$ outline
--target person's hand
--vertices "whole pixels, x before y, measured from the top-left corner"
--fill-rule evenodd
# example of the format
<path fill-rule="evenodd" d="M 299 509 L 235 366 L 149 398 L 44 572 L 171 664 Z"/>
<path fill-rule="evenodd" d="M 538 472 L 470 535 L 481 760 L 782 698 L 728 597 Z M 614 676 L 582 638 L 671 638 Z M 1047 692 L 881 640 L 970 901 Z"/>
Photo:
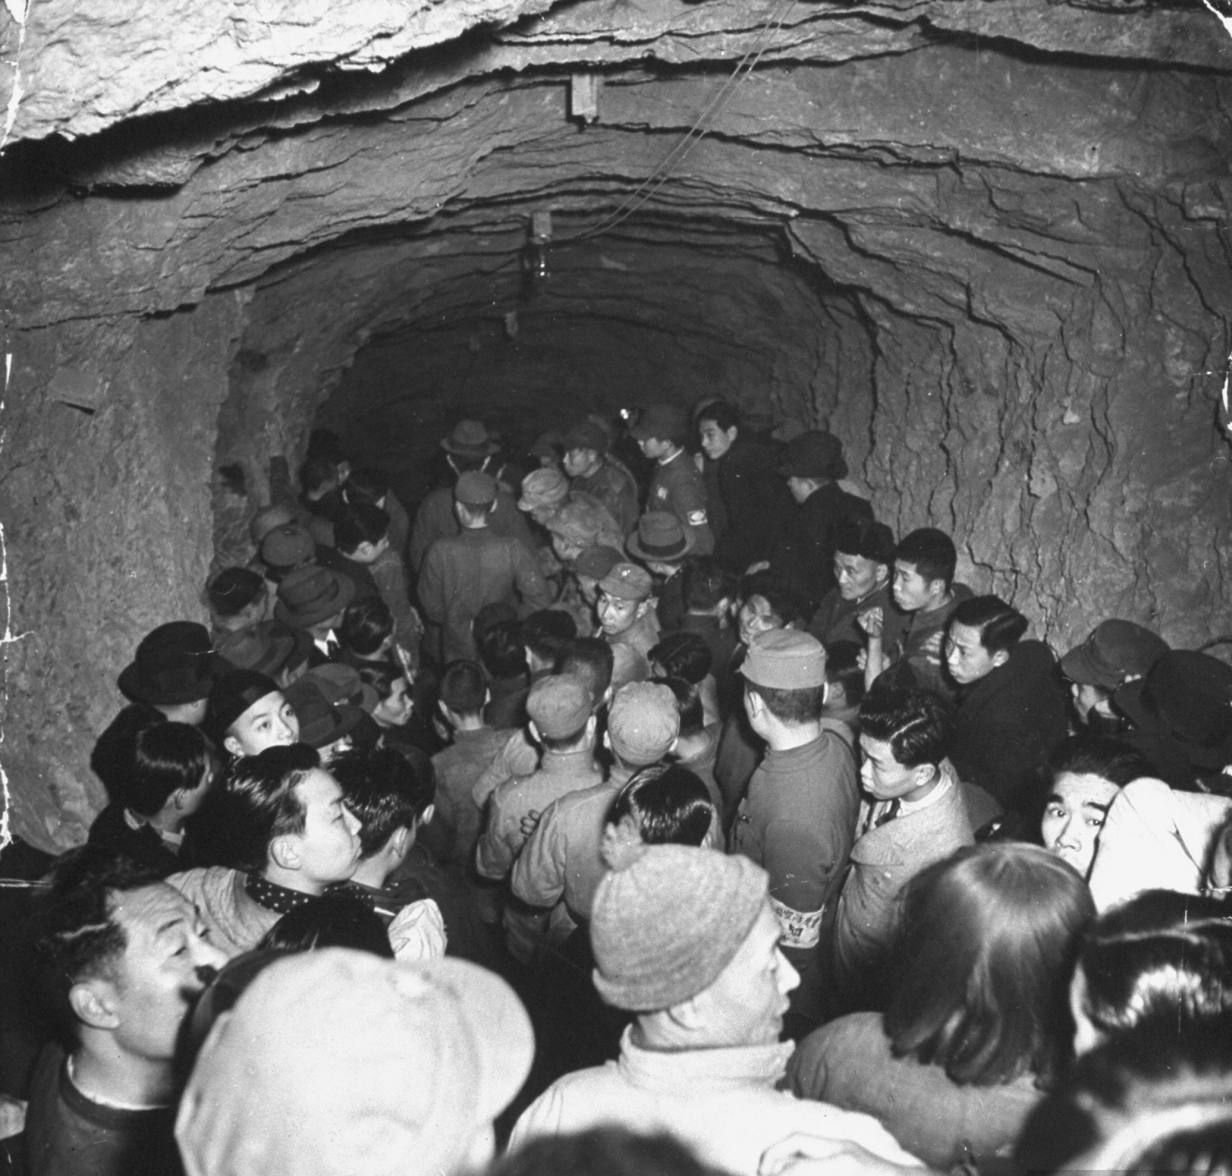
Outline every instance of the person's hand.
<path fill-rule="evenodd" d="M 745 575 L 752 575 L 770 568 L 770 561 L 763 560 L 752 563 L 745 569 Z"/>
<path fill-rule="evenodd" d="M 884 613 L 882 607 L 874 607 L 857 614 L 856 621 L 859 626 L 871 640 L 880 640 L 883 634 L 884 624 Z"/>
<path fill-rule="evenodd" d="M 795 1133 L 774 1144 L 763 1153 L 759 1165 L 759 1176 L 921 1176 L 923 1169 L 887 1161 L 854 1142 Z"/>
<path fill-rule="evenodd" d="M 529 839 L 535 831 L 541 819 L 542 813 L 540 810 L 531 809 L 520 819 L 520 830 L 524 839 Z"/>

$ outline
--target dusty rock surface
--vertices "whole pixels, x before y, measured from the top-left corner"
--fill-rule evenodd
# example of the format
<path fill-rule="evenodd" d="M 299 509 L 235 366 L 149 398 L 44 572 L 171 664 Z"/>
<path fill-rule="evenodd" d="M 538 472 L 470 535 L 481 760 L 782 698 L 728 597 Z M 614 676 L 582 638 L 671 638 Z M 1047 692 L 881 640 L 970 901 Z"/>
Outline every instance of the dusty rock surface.
<path fill-rule="evenodd" d="M 649 0 L 323 4 L 87 4 L 12 0 L 0 9 L 0 99 L 10 117 L 0 160 L 0 332 L 13 365 L 4 400 L 0 483 L 14 640 L 5 645 L 4 744 L 15 828 L 46 848 L 75 843 L 102 797 L 86 766 L 91 741 L 121 702 L 113 682 L 143 632 L 164 620 L 196 616 L 214 539 L 234 539 L 234 503 L 210 518 L 216 467 L 238 463 L 256 500 L 267 493 L 270 458 L 296 463 L 315 413 L 362 444 L 413 495 L 441 430 L 464 411 L 484 415 L 515 442 L 582 410 L 722 393 L 756 416 L 830 425 L 846 441 L 855 479 L 899 531 L 933 520 L 956 534 L 968 581 L 1012 598 L 1059 647 L 1110 614 L 1137 618 L 1184 647 L 1231 630 L 1229 445 L 1216 420 L 1231 345 L 1228 229 L 1232 40 L 1202 7 L 994 0 L 859 5 Z M 532 212 L 553 211 L 548 281 L 526 289 L 518 262 Z M 574 108 L 598 78 L 593 121 Z"/>

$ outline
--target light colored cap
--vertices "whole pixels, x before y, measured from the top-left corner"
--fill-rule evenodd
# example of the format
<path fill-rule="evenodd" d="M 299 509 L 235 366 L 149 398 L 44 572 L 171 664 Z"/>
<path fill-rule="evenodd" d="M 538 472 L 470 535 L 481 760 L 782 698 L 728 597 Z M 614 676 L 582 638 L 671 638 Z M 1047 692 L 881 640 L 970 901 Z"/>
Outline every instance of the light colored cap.
<path fill-rule="evenodd" d="M 267 967 L 209 1033 L 181 1101 L 175 1132 L 188 1176 L 331 1176 L 356 1172 L 368 1176 L 441 1176 L 463 1164 L 476 1138 L 512 1100 L 529 1071 L 535 1045 L 528 1015 L 511 988 L 492 972 L 455 958 L 403 964 L 348 949 L 322 949 L 289 958 Z"/>

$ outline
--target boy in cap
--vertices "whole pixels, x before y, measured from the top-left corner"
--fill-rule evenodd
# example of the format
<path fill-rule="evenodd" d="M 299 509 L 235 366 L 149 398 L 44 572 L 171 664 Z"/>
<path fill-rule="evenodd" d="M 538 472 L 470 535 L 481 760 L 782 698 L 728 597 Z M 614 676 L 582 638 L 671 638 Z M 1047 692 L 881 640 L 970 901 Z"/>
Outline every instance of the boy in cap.
<path fill-rule="evenodd" d="M 679 406 L 661 403 L 652 405 L 644 411 L 630 431 L 645 456 L 656 463 L 648 491 L 646 506 L 651 511 L 664 510 L 674 514 L 692 538 L 694 551 L 703 556 L 714 551 L 714 537 L 710 527 L 706 491 L 702 476 L 685 446 L 691 431 L 687 416 Z"/>
<path fill-rule="evenodd" d="M 432 626 L 427 636 L 429 647 L 441 665 L 457 659 L 473 659 L 476 653 L 472 629 L 473 621 L 483 605 L 517 599 L 527 612 L 550 604 L 550 592 L 531 550 L 517 540 L 494 533 L 489 525 L 498 497 L 497 483 L 489 474 L 470 472 L 461 475 L 454 489 L 454 509 L 462 533 L 436 541 L 424 557 L 418 585 L 418 595 L 426 618 Z"/>
<path fill-rule="evenodd" d="M 563 467 L 570 480 L 571 489 L 591 496 L 603 505 L 616 521 L 622 534 L 627 534 L 636 523 L 638 511 L 638 497 L 636 484 L 631 473 L 608 454 L 609 440 L 603 428 L 593 421 L 584 420 L 566 432 L 563 442 Z"/>
<path fill-rule="evenodd" d="M 510 1103 L 529 1071 L 535 1047 L 529 1019 L 510 987 L 492 972 L 465 961 L 446 959 L 400 964 L 366 953 L 334 948 L 305 953 L 275 962 L 260 972 L 227 1017 L 216 1024 L 197 1059 L 176 1122 L 176 1139 L 192 1176 L 456 1176 L 482 1168 L 494 1151 L 493 1120 Z"/>
<path fill-rule="evenodd" d="M 619 1061 L 570 1074 L 554 1083 L 519 1119 L 510 1142 L 513 1148 L 539 1135 L 572 1132 L 613 1121 L 637 1131 L 667 1131 L 691 1145 L 702 1160 L 717 1170 L 753 1176 L 760 1171 L 761 1156 L 772 1145 L 795 1133 L 831 1140 L 837 1152 L 853 1143 L 874 1152 L 878 1166 L 915 1163 L 872 1117 L 804 1100 L 775 1089 L 793 1048 L 778 1041 L 785 1010 L 798 977 L 779 948 L 779 927 L 769 900 L 767 873 L 746 859 L 688 845 L 622 846 L 595 894 L 590 929 L 595 961 L 594 984 L 606 1004 L 635 1013 L 635 1022 L 622 1036 Z"/>
<path fill-rule="evenodd" d="M 527 702 L 529 732 L 543 749 L 538 769 L 528 776 L 514 777 L 497 786 L 487 802 L 485 826 L 476 846 L 475 863 L 479 876 L 498 881 L 508 876 L 526 840 L 522 821 L 530 814 L 543 812 L 555 800 L 568 793 L 598 785 L 603 781 L 603 772 L 595 761 L 596 723 L 590 691 L 580 679 L 565 675 L 549 675 L 533 684 Z M 534 963 L 545 921 L 540 913 L 509 907 L 504 918 L 511 953 L 523 964 Z"/>
<path fill-rule="evenodd" d="M 1101 734 L 1119 736 L 1129 729 L 1129 722 L 1114 710 L 1111 700 L 1115 691 L 1129 682 L 1143 678 L 1169 647 L 1157 634 L 1131 621 L 1120 619 L 1108 619 L 1097 625 L 1084 641 L 1064 655 L 1060 664 L 1063 676 L 1070 684 L 1074 710 L 1080 723 Z"/>
<path fill-rule="evenodd" d="M 798 507 L 789 518 L 783 534 L 772 550 L 769 566 L 792 593 L 815 609 L 822 598 L 834 585 L 835 530 L 845 518 L 873 518 L 872 508 L 866 500 L 845 492 L 838 483 L 849 473 L 841 442 L 832 433 L 816 430 L 801 434 L 787 445 L 779 471 Z"/>
<path fill-rule="evenodd" d="M 679 717 L 675 696 L 667 685 L 637 682 L 624 685 L 612 698 L 605 741 L 612 754 L 613 766 L 606 780 L 584 790 L 571 792 L 547 807 L 514 865 L 510 883 L 515 896 L 533 908 L 551 908 L 548 935 L 553 944 L 561 944 L 578 925 L 588 920 L 595 891 L 604 870 L 600 851 L 607 812 L 618 791 L 641 769 L 660 762 L 672 751 L 679 733 Z"/>
<path fill-rule="evenodd" d="M 652 608 L 652 578 L 646 570 L 632 563 L 619 563 L 598 583 L 599 593 L 596 612 L 600 627 L 600 635 L 612 645 L 626 647 L 634 656 L 636 679 L 643 680 L 649 676 L 649 651 L 658 641 L 659 631 L 656 617 Z"/>
<path fill-rule="evenodd" d="M 456 479 L 469 472 L 487 474 L 497 484 L 497 491 L 488 523 L 493 534 L 516 539 L 524 545 L 528 553 L 534 554 L 534 543 L 523 513 L 518 510 L 513 494 L 498 480 L 503 467 L 497 458 L 500 446 L 481 421 L 463 420 L 440 443 L 452 477 Z M 414 519 L 409 546 L 409 559 L 412 570 L 420 575 L 427 552 L 437 540 L 457 536 L 460 530 L 455 505 L 454 485 L 435 487 L 422 501 Z"/>
<path fill-rule="evenodd" d="M 744 679 L 744 705 L 752 730 L 767 742 L 765 756 L 751 778 L 731 832 L 731 851 L 748 857 L 769 871 L 771 905 L 780 923 L 783 951 L 801 976 L 801 984 L 793 997 L 790 1027 L 795 1038 L 819 1020 L 822 926 L 840 887 L 854 837 L 859 802 L 855 765 L 847 728 L 821 719 L 826 687 L 824 646 L 809 634 L 777 628 L 754 636 L 740 671 Z"/>

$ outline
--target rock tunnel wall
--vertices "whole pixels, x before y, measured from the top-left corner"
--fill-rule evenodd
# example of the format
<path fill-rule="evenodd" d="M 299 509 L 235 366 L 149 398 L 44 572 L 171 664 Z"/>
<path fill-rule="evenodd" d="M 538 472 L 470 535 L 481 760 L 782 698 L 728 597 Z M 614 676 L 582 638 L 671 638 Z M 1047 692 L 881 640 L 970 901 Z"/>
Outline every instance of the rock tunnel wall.
<path fill-rule="evenodd" d="M 900 531 L 932 519 L 956 533 L 972 583 L 1008 595 L 1059 645 L 1112 612 L 1152 624 L 1182 647 L 1228 630 L 1229 463 L 1215 416 L 1229 351 L 1228 180 L 1231 42 L 1202 11 L 1001 2 L 868 6 L 633 3 L 388 5 L 263 7 L 261 23 L 222 1 L 161 15 L 158 42 L 138 23 L 93 18 L 93 5 L 53 0 L 0 30 L 20 83 L 0 163 L 0 285 L 5 350 L 14 360 L 5 394 L 0 499 L 9 562 L 3 757 L 17 830 L 44 847 L 74 843 L 102 797 L 85 764 L 93 738 L 121 702 L 113 681 L 142 633 L 167 618 L 201 615 L 199 592 L 212 555 L 211 480 L 217 465 L 240 461 L 258 498 L 270 456 L 297 458 L 314 412 L 391 438 L 381 458 L 392 467 L 435 440 L 427 428 L 394 433 L 373 402 L 402 392 L 436 412 L 519 408 L 525 418 L 669 393 L 687 401 L 719 389 L 752 410 L 830 426 L 846 440 L 856 478 Z M 516 259 L 532 212 L 553 209 L 552 278 L 533 302 L 519 301 Z M 650 179 L 702 114 L 708 130 L 619 226 L 588 236 Z M 366 344 L 405 347 L 405 381 L 361 384 Z M 594 123 L 571 118 L 570 77 L 602 75 Z M 730 70 L 748 52 L 758 68 L 729 88 Z M 85 83 L 72 63 L 89 56 L 100 65 Z M 504 322 L 518 311 L 516 347 Z"/>

